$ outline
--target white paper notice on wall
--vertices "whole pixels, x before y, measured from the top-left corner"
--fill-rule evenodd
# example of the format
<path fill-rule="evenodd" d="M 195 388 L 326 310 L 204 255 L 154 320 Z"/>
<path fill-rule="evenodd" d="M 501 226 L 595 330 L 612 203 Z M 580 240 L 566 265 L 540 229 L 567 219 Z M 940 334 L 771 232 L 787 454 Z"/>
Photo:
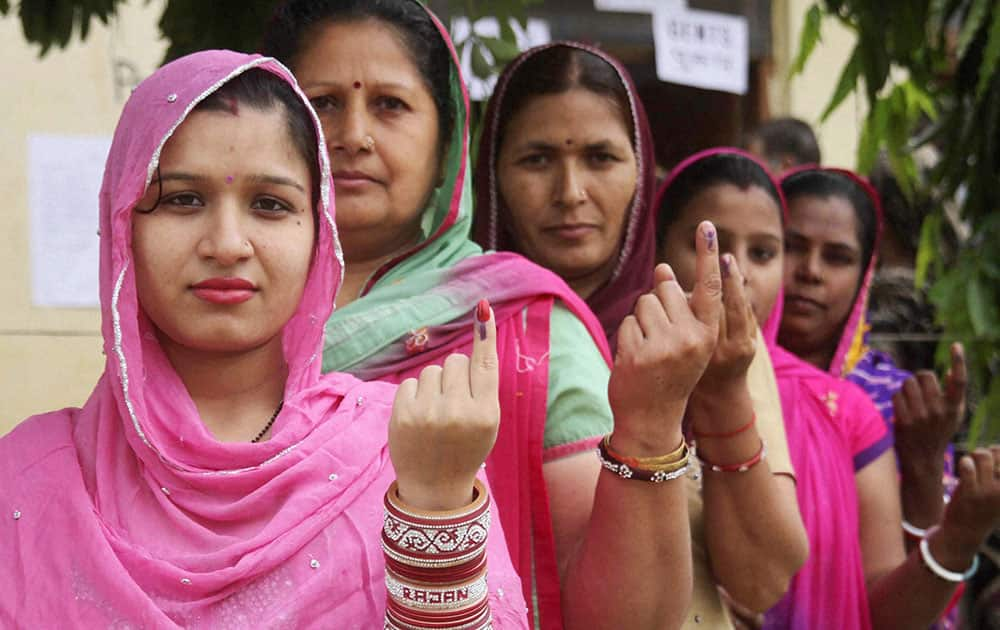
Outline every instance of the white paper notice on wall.
<path fill-rule="evenodd" d="M 683 0 L 594 0 L 594 5 L 595 9 L 600 11 L 621 12 L 652 13 L 662 6 L 670 4 L 678 4 L 683 6 Z"/>
<path fill-rule="evenodd" d="M 111 143 L 111 137 L 33 134 L 28 137 L 28 160 L 32 302 L 39 307 L 94 307 L 99 305 L 98 267 L 99 261 L 99 195 L 105 162 Z"/>
<path fill-rule="evenodd" d="M 662 8 L 653 13 L 653 29 L 656 52 L 657 75 L 663 81 L 696 87 L 740 94 L 746 94 L 748 81 L 749 49 L 748 23 L 745 17 L 721 13 L 680 8 Z"/>

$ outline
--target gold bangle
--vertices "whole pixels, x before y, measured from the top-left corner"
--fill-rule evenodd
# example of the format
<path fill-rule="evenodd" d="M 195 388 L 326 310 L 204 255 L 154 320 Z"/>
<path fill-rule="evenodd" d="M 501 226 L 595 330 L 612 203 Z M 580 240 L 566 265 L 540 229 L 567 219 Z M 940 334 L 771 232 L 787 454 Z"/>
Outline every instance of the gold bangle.
<path fill-rule="evenodd" d="M 687 443 L 682 439 L 680 446 L 672 452 L 662 456 L 650 457 L 633 457 L 622 455 L 611 448 L 610 441 L 611 435 L 606 435 L 603 441 L 604 449 L 612 459 L 627 464 L 630 468 L 647 470 L 651 472 L 673 472 L 682 468 L 688 464 L 690 454 Z"/>

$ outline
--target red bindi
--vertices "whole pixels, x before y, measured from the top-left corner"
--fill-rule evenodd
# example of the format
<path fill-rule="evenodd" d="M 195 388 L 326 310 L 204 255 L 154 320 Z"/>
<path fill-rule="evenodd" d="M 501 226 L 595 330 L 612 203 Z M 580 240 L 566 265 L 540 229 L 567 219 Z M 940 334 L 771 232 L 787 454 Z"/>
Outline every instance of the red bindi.
<path fill-rule="evenodd" d="M 362 87 L 362 83 L 360 81 L 356 81 L 352 84 L 355 89 L 359 89 Z"/>
<path fill-rule="evenodd" d="M 566 145 L 572 145 L 573 143 L 574 142 L 570 139 L 568 139 L 565 141 Z"/>

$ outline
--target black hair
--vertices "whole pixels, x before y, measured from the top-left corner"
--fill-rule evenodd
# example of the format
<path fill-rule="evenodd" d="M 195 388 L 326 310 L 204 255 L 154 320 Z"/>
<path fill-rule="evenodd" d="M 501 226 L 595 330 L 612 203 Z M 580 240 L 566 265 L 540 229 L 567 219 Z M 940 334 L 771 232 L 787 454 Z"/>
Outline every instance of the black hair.
<path fill-rule="evenodd" d="M 875 203 L 863 186 L 845 174 L 821 169 L 811 169 L 795 173 L 782 180 L 781 185 L 789 207 L 794 199 L 805 196 L 811 196 L 825 199 L 835 197 L 845 200 L 852 208 L 857 219 L 857 237 L 862 249 L 862 275 L 870 262 L 874 251 L 877 228 L 877 217 Z"/>
<path fill-rule="evenodd" d="M 779 212 L 779 220 L 783 221 L 781 197 L 776 185 L 767 170 L 753 159 L 738 153 L 721 152 L 709 155 L 696 161 L 679 172 L 663 193 L 659 206 L 656 210 L 657 222 L 656 232 L 657 250 L 661 250 L 668 229 L 694 197 L 712 186 L 728 184 L 736 187 L 743 192 L 753 187 L 760 188 L 774 200 Z"/>
<path fill-rule="evenodd" d="M 312 191 L 312 211 L 316 211 L 320 194 L 321 180 L 316 129 L 309 108 L 287 82 L 269 71 L 258 68 L 253 68 L 238 75 L 210 94 L 193 108 L 192 112 L 207 111 L 236 113 L 240 105 L 261 111 L 283 111 L 287 130 L 294 146 L 309 168 Z M 158 164 L 156 181 L 160 189 L 153 207 L 146 209 L 135 208 L 138 213 L 149 213 L 156 209 L 161 201 L 162 191 Z"/>
<path fill-rule="evenodd" d="M 903 192 L 887 160 L 883 157 L 878 160 L 869 177 L 871 183 L 878 193 L 882 204 L 883 215 L 886 229 L 892 233 L 896 241 L 904 248 L 906 253 L 911 259 L 915 257 L 919 244 L 919 238 L 923 220 L 931 211 L 931 199 L 926 195 L 917 193 L 911 202 Z"/>
<path fill-rule="evenodd" d="M 543 95 L 561 94 L 575 88 L 582 88 L 607 98 L 619 109 L 628 128 L 634 132 L 629 95 L 619 73 L 608 61 L 589 51 L 574 47 L 557 45 L 533 54 L 518 67 L 508 83 L 503 101 L 497 114 L 501 123 L 496 144 L 497 150 L 502 146 L 506 125 L 532 98 Z"/>
<path fill-rule="evenodd" d="M 439 119 L 439 145 L 442 155 L 448 144 L 456 116 L 455 106 L 451 93 L 452 56 L 447 44 L 426 9 L 414 0 L 290 0 L 277 8 L 263 36 L 260 53 L 277 59 L 294 71 L 299 58 L 309 46 L 309 41 L 323 26 L 335 23 L 373 19 L 383 22 L 393 29 L 419 72 L 435 104 Z"/>
<path fill-rule="evenodd" d="M 761 142 L 764 153 L 769 161 L 778 161 L 783 155 L 791 155 L 796 165 L 817 164 L 821 163 L 821 154 L 817 139 L 811 127 L 803 121 L 795 118 L 785 117 L 770 120 L 762 123 L 749 136 L 749 140 L 757 139 Z"/>

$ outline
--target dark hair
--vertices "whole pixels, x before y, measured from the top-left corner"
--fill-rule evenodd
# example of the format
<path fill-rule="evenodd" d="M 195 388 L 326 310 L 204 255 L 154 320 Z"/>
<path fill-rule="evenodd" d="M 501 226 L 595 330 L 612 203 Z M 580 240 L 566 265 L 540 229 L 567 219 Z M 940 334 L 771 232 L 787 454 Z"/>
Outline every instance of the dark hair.
<path fill-rule="evenodd" d="M 312 188 L 312 202 L 314 213 L 319 200 L 321 180 L 316 130 L 311 113 L 307 106 L 287 82 L 271 72 L 260 68 L 253 68 L 238 75 L 207 96 L 194 107 L 192 112 L 206 111 L 236 113 L 240 105 L 261 111 L 279 110 L 283 112 L 287 130 L 295 147 L 308 166 Z M 135 208 L 138 213 L 149 213 L 156 209 L 161 201 L 162 185 L 155 204 L 149 209 Z"/>
<path fill-rule="evenodd" d="M 862 248 L 863 256 L 862 274 L 871 260 L 874 250 L 877 228 L 877 215 L 874 201 L 863 186 L 845 174 L 827 170 L 812 169 L 794 173 L 782 180 L 781 185 L 789 206 L 794 199 L 804 196 L 812 196 L 822 198 L 838 197 L 846 201 L 852 208 L 857 219 L 858 230 L 856 235 Z"/>
<path fill-rule="evenodd" d="M 448 46 L 427 10 L 414 0 L 290 0 L 277 8 L 264 34 L 261 45 L 261 53 L 276 58 L 294 71 L 299 56 L 307 49 L 310 38 L 323 26 L 334 23 L 372 19 L 380 21 L 392 27 L 420 74 L 435 104 L 439 119 L 439 143 L 442 154 L 447 146 L 456 116 L 450 81 L 452 60 Z"/>
<path fill-rule="evenodd" d="M 748 142 L 756 139 L 760 141 L 765 155 L 769 161 L 779 159 L 786 154 L 792 156 L 796 165 L 817 164 L 821 163 L 821 154 L 817 139 L 811 127 L 803 121 L 795 118 L 785 117 L 770 120 L 762 123 L 749 135 Z"/>
<path fill-rule="evenodd" d="M 732 185 L 743 191 L 756 187 L 762 189 L 774 200 L 779 212 L 779 219 L 783 221 L 781 196 L 773 180 L 765 168 L 749 157 L 736 153 L 722 152 L 708 155 L 683 168 L 669 184 L 664 191 L 657 209 L 657 225 L 656 229 L 657 249 L 661 249 L 668 229 L 691 200 L 702 192 L 714 186 L 727 184 Z"/>
<path fill-rule="evenodd" d="M 912 258 L 916 256 L 923 219 L 931 212 L 931 201 L 925 194 L 915 194 L 913 201 L 909 200 L 902 190 L 887 160 L 883 156 L 876 164 L 869 177 L 871 183 L 878 193 L 881 201 L 885 226 L 893 235 L 895 239 L 905 250 L 907 255 Z"/>
<path fill-rule="evenodd" d="M 620 74 L 608 61 L 589 51 L 571 46 L 556 45 L 531 55 L 518 67 L 510 79 L 498 115 L 501 124 L 496 143 L 497 151 L 502 144 L 507 124 L 532 98 L 543 95 L 560 94 L 579 87 L 607 98 L 618 107 L 626 123 L 627 128 L 634 131 L 629 96 Z"/>

